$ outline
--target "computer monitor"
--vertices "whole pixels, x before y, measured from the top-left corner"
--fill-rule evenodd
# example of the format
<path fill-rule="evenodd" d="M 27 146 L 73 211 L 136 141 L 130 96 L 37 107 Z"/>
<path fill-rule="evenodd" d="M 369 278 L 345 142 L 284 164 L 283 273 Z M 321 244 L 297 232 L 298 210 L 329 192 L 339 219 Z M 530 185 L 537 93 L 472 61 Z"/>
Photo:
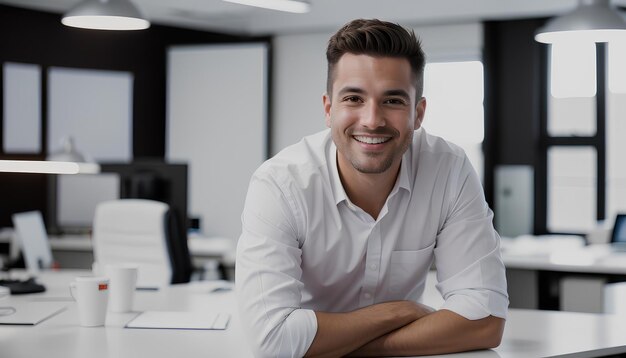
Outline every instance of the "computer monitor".
<path fill-rule="evenodd" d="M 160 201 L 168 204 L 174 215 L 179 227 L 179 237 L 186 238 L 188 225 L 188 165 L 184 163 L 170 163 L 157 160 L 137 160 L 131 163 L 100 163 L 102 173 L 114 173 L 120 176 L 120 198 L 136 198 Z"/>
<path fill-rule="evenodd" d="M 611 243 L 622 243 L 626 244 L 626 214 L 617 214 L 616 217 L 615 222 L 612 233 L 611 239 Z"/>
<path fill-rule="evenodd" d="M 186 237 L 187 227 L 187 191 L 188 165 L 183 163 L 171 163 L 155 160 L 141 160 L 128 163 L 100 163 L 101 173 L 92 175 L 51 176 L 49 191 L 48 218 L 48 231 L 53 234 L 79 234 L 91 231 L 96 206 L 102 201 L 129 198 L 139 198 L 160 201 L 168 204 L 175 215 L 179 224 L 181 237 Z"/>
<path fill-rule="evenodd" d="M 52 254 L 41 213 L 38 211 L 32 211 L 28 212 L 18 213 L 12 215 L 12 220 L 14 224 L 16 234 L 18 235 L 21 249 L 24 255 L 26 267 L 29 273 L 36 275 L 40 269 L 49 268 L 52 266 Z"/>
<path fill-rule="evenodd" d="M 55 220 L 53 220 L 58 231 L 65 234 L 77 234 L 88 233 L 93 225 L 93 219 L 97 205 L 105 201 L 120 199 L 120 178 L 118 174 L 112 173 L 101 173 L 99 174 L 73 175 L 67 175 L 57 176 L 55 180 L 55 199 L 54 206 Z"/>

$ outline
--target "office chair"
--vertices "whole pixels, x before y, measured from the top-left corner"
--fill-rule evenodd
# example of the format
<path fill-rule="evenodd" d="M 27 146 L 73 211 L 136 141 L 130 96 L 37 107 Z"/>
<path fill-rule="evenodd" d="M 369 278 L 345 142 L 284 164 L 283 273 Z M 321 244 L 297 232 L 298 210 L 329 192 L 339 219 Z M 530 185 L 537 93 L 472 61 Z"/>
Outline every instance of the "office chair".
<path fill-rule="evenodd" d="M 168 284 L 189 282 L 191 274 L 191 261 L 188 249 L 186 237 L 180 237 L 176 217 L 167 204 L 156 201 L 141 199 L 122 199 L 104 202 L 98 205 L 95 212 L 93 232 L 94 258 L 99 268 L 103 269 L 105 265 L 113 263 L 135 263 L 139 266 L 137 287 L 160 287 Z"/>

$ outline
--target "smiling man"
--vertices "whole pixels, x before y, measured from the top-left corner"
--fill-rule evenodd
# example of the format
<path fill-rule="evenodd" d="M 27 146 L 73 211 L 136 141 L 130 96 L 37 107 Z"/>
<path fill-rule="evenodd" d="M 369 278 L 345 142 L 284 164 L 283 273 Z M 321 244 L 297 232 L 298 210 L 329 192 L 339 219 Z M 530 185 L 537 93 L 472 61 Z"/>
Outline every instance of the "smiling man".
<path fill-rule="evenodd" d="M 327 92 L 323 98 L 326 123 L 330 129 L 305 138 L 264 163 L 252 177 L 242 218 L 242 232 L 237 249 L 236 280 L 241 320 L 254 353 L 259 357 L 340 356 L 391 356 L 437 354 L 495 347 L 501 340 L 508 303 L 504 270 L 499 249 L 499 237 L 493 228 L 491 211 L 486 204 L 480 183 L 466 156 L 459 147 L 427 133 L 421 128 L 427 101 L 422 97 L 424 54 L 414 34 L 397 25 L 377 20 L 356 20 L 347 24 L 330 39 L 327 50 L 328 68 Z M 438 289 L 446 301 L 438 311 L 420 303 L 426 276 L 433 262 L 437 267 Z"/>

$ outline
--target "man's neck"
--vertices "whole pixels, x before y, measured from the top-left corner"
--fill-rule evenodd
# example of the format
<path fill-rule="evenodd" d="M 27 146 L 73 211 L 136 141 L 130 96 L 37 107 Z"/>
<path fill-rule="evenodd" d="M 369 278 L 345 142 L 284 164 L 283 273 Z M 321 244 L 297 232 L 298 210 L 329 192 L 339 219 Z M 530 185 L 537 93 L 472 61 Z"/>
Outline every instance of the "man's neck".
<path fill-rule="evenodd" d="M 337 157 L 339 175 L 344 189 L 350 201 L 368 213 L 372 218 L 377 219 L 379 214 L 383 207 L 396 182 L 400 169 L 400 163 L 395 164 L 385 172 L 377 174 L 370 174 L 362 173 L 353 168 L 350 163 L 344 163 Z"/>

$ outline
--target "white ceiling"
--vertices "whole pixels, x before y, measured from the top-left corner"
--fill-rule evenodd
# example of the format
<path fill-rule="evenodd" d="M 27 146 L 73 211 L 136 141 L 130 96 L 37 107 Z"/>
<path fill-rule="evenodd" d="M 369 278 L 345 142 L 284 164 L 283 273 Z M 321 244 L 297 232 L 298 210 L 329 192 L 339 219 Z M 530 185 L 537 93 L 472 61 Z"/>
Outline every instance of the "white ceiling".
<path fill-rule="evenodd" d="M 241 34 L 260 35 L 312 32 L 331 32 L 353 18 L 378 18 L 399 23 L 405 26 L 431 25 L 470 22 L 486 20 L 523 18 L 549 16 L 560 14 L 576 6 L 577 0 L 310 0 L 312 10 L 306 14 L 294 14 L 256 8 L 224 2 L 220 0 L 132 0 L 150 21 L 157 24 Z M 0 0 L 4 4 L 59 13 L 64 12 L 81 0 Z M 614 5 L 626 6 L 626 0 L 614 0 Z"/>

